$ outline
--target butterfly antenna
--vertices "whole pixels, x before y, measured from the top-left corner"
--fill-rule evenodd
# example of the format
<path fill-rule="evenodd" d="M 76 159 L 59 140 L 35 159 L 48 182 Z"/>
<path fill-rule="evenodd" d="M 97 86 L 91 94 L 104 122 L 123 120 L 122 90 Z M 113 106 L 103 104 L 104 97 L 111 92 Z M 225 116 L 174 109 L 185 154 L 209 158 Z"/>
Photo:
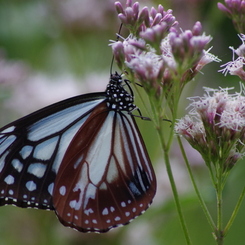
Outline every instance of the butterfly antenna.
<path fill-rule="evenodd" d="M 119 40 L 122 27 L 123 24 L 121 22 L 119 29 L 116 40 L 117 43 Z M 114 61 L 114 55 L 113 55 L 110 68 L 110 74 L 112 74 L 112 69 Z"/>

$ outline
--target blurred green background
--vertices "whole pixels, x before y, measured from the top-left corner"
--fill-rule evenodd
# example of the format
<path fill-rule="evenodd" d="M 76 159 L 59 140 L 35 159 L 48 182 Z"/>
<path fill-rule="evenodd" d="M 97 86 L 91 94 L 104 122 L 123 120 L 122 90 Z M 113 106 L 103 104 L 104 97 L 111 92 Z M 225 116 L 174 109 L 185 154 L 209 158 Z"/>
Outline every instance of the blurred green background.
<path fill-rule="evenodd" d="M 28 113 L 47 105 L 65 98 L 84 93 L 104 90 L 109 78 L 112 53 L 108 45 L 110 38 L 114 40 L 120 24 L 115 13 L 113 0 L 53 0 L 47 1 L 1 0 L 0 5 L 0 121 L 1 126 Z M 185 243 L 177 215 L 164 165 L 154 131 L 151 122 L 137 120 L 157 173 L 158 191 L 154 202 L 147 212 L 127 226 L 115 229 L 105 234 L 83 234 L 64 227 L 59 223 L 53 212 L 31 209 L 24 209 L 8 206 L 0 208 L 0 245 L 41 245 L 45 244 L 60 245 L 96 244 L 131 245 L 135 244 L 148 245 L 180 245 Z M 196 21 L 201 21 L 205 33 L 213 36 L 212 47 L 212 53 L 222 59 L 222 64 L 232 59 L 231 51 L 227 48 L 231 46 L 238 47 L 240 42 L 230 20 L 225 17 L 217 8 L 217 1 L 211 0 L 156 0 L 154 1 L 139 1 L 142 6 L 146 5 L 150 7 L 162 4 L 165 9 L 171 8 L 183 30 L 192 28 Z M 211 231 L 204 216 L 189 180 L 183 161 L 177 147 L 174 142 L 171 156 L 174 173 L 181 198 L 182 205 L 193 243 L 200 245 L 215 244 Z M 229 76 L 225 77 L 217 72 L 220 64 L 211 62 L 203 71 L 185 90 L 179 107 L 179 117 L 184 116 L 187 103 L 186 97 L 203 95 L 202 86 L 220 87 L 235 87 L 239 89 L 238 78 Z M 187 153 L 203 195 L 212 214 L 215 215 L 215 194 L 212 188 L 206 168 L 197 153 L 186 146 Z M 244 183 L 245 165 L 241 161 L 234 169 L 229 179 L 224 192 L 224 203 L 225 221 L 229 218 Z M 240 211 L 228 236 L 225 244 L 244 244 L 245 204 L 243 204 Z M 169 124 L 164 121 L 167 131 Z"/>

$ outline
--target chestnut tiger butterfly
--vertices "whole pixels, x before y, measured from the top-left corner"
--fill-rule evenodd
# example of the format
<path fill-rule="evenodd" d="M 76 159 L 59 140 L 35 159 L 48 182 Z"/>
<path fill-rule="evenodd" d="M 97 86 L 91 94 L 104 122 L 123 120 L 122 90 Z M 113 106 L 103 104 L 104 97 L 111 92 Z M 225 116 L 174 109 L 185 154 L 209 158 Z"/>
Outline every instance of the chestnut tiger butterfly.
<path fill-rule="evenodd" d="M 10 204 L 25 208 L 30 207 L 40 209 L 53 210 L 62 224 L 82 232 L 105 232 L 114 227 L 125 225 L 145 211 L 151 203 L 156 191 L 156 180 L 154 171 L 144 143 L 132 113 L 137 108 L 134 104 L 134 95 L 127 80 L 123 80 L 120 74 L 116 73 L 111 76 L 105 92 L 92 93 L 73 97 L 46 107 L 11 123 L 0 129 L 0 205 L 6 205 Z M 125 89 L 126 84 L 130 92 Z"/>

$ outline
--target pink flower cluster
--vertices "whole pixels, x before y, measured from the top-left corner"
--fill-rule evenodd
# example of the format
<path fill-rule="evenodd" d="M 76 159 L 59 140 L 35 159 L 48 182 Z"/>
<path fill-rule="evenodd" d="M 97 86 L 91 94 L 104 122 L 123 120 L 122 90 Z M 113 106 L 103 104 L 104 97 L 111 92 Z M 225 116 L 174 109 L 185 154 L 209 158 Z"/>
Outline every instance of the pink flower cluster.
<path fill-rule="evenodd" d="M 212 38 L 202 33 L 202 27 L 200 22 L 196 23 L 191 30 L 182 31 L 178 27 L 178 23 L 172 14 L 172 10 L 165 11 L 162 5 L 159 5 L 157 9 L 152 7 L 150 11 L 146 6 L 140 11 L 138 2 L 133 4 L 131 0 L 128 0 L 125 7 L 119 2 L 115 3 L 119 18 L 123 24 L 130 32 L 129 36 L 121 41 L 114 42 L 111 44 L 116 62 L 122 71 L 125 71 L 132 76 L 130 78 L 135 79 L 142 84 L 148 94 L 150 93 L 155 95 L 160 96 L 162 92 L 169 92 L 169 90 L 177 86 L 181 92 L 185 84 L 194 78 L 195 75 L 208 63 L 217 59 L 213 56 L 209 55 L 205 49 Z"/>
<path fill-rule="evenodd" d="M 223 89 L 217 90 L 206 88 L 206 95 L 203 97 L 190 98 L 192 102 L 189 107 L 191 108 L 189 114 L 177 122 L 175 126 L 175 131 L 178 135 L 182 136 L 200 153 L 207 164 L 211 163 L 215 164 L 218 162 L 222 164 L 223 171 L 229 170 L 244 154 L 245 146 L 242 142 L 245 142 L 245 97 L 244 95 L 245 91 L 243 86 L 241 93 L 233 94 L 234 95 L 228 93 L 228 89 Z"/>

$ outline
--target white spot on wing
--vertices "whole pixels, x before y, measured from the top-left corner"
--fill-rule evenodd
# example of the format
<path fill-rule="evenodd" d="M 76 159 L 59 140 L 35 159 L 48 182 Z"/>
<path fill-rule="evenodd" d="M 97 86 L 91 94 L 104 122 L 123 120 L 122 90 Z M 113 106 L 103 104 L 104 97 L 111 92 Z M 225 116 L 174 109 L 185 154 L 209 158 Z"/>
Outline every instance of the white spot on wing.
<path fill-rule="evenodd" d="M 99 189 L 102 190 L 107 190 L 107 186 L 104 181 L 100 186 Z"/>
<path fill-rule="evenodd" d="M 23 147 L 20 151 L 21 152 L 19 152 L 23 159 L 26 159 L 29 155 L 30 157 L 30 155 L 32 151 L 33 147 L 29 145 L 27 145 Z"/>
<path fill-rule="evenodd" d="M 58 136 L 50 139 L 46 140 L 38 145 L 36 147 L 33 154 L 33 157 L 37 159 L 45 160 L 49 160 L 54 152 L 56 146 L 59 138 Z"/>
<path fill-rule="evenodd" d="M 8 175 L 4 180 L 6 184 L 10 185 L 14 183 L 14 177 L 12 175 Z"/>
<path fill-rule="evenodd" d="M 51 183 L 48 187 L 48 191 L 50 194 L 51 196 L 53 193 L 54 183 Z"/>
<path fill-rule="evenodd" d="M 126 207 L 126 203 L 125 202 L 121 202 L 121 207 Z"/>
<path fill-rule="evenodd" d="M 66 193 L 66 187 L 65 186 L 61 186 L 59 190 L 60 193 L 63 197 Z"/>
<path fill-rule="evenodd" d="M 20 173 L 22 171 L 23 165 L 18 159 L 13 159 L 11 163 L 14 168 Z"/>
<path fill-rule="evenodd" d="M 72 200 L 72 202 L 71 200 L 69 204 L 72 209 L 74 209 L 76 205 L 76 200 Z"/>
<path fill-rule="evenodd" d="M 83 212 L 87 215 L 91 214 L 89 213 L 94 213 L 94 212 L 91 208 L 86 210 Z"/>
<path fill-rule="evenodd" d="M 15 141 L 16 137 L 17 136 L 11 135 L 7 137 L 4 137 L 2 138 L 0 144 L 1 142 L 0 147 L 0 155 L 3 154 L 4 151 Z"/>
<path fill-rule="evenodd" d="M 104 208 L 103 212 L 102 210 L 102 215 L 108 215 L 109 213 L 108 208 Z"/>
<path fill-rule="evenodd" d="M 9 127 L 2 131 L 1 133 L 9 133 L 14 131 L 15 127 L 16 126 L 13 126 Z"/>
<path fill-rule="evenodd" d="M 4 168 L 5 162 L 5 157 L 7 156 L 8 152 L 8 150 L 0 159 L 0 174 L 3 168 Z"/>
<path fill-rule="evenodd" d="M 34 181 L 29 181 L 26 183 L 26 187 L 29 191 L 33 191 L 36 190 L 36 183 L 35 185 Z"/>
<path fill-rule="evenodd" d="M 45 167 L 47 166 L 41 163 L 34 163 L 30 165 L 29 166 L 27 170 L 27 172 L 39 178 L 42 178 L 43 177 L 47 167 Z"/>
<path fill-rule="evenodd" d="M 9 195 L 13 195 L 14 194 L 13 190 L 9 190 Z"/>

